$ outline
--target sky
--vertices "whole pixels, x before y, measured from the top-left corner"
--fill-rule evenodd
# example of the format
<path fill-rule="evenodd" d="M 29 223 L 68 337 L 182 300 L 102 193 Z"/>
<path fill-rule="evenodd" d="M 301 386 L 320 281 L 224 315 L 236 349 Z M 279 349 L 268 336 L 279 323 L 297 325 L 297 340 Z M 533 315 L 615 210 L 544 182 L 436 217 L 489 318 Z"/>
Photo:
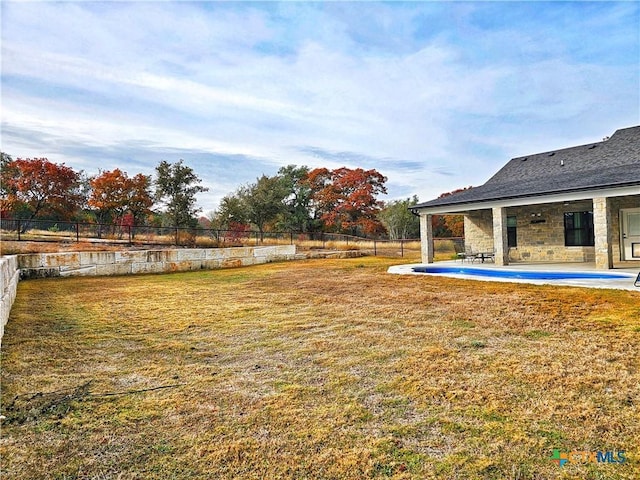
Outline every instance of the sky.
<path fill-rule="evenodd" d="M 173 163 L 183 158 L 210 190 L 197 196 L 204 214 L 216 209 L 221 198 L 263 175 L 273 176 L 285 165 L 376 169 L 388 178 L 386 201 L 417 195 L 424 202 L 457 188 L 481 185 L 511 158 L 599 141 L 618 129 L 640 124 L 640 2 L 434 1 L 408 2 L 247 2 L 125 1 L 19 2 L 1 1 L 1 149 L 15 158 L 45 157 L 91 175 L 118 168 L 132 176 L 140 172 L 151 176 L 161 159 Z"/>

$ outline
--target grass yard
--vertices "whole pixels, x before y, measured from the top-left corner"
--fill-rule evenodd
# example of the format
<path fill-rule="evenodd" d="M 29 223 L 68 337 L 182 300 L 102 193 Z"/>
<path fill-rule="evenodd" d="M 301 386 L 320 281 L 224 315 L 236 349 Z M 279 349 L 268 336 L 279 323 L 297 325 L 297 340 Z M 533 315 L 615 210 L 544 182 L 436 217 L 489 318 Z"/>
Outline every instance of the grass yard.
<path fill-rule="evenodd" d="M 311 260 L 237 269 L 148 276 L 32 280 L 21 283 L 2 346 L 2 436 L 0 443 L 3 479 L 279 479 L 361 479 L 365 478 L 430 479 L 640 479 L 640 293 L 485 282 L 385 274 L 388 265 L 399 261 L 371 257 L 346 260 Z M 562 468 L 549 459 L 555 451 L 625 451 L 626 463 L 569 462 Z"/>

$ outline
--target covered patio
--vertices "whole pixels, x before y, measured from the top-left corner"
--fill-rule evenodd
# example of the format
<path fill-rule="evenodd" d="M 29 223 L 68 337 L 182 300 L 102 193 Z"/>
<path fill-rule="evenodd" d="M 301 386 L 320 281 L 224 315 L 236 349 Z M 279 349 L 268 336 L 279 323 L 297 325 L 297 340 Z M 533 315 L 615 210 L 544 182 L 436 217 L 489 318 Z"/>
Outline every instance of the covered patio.
<path fill-rule="evenodd" d="M 464 214 L 465 244 L 468 253 L 475 254 L 492 255 L 497 265 L 541 262 L 548 263 L 573 262 L 594 263 L 598 269 L 622 268 L 626 265 L 640 264 L 640 195 L 624 195 L 634 190 L 630 189 L 606 192 L 608 196 L 589 198 L 582 194 L 563 194 L 554 199 L 548 196 L 490 202 L 493 206 L 489 207 L 485 204 L 450 205 L 430 209 L 431 213 L 421 212 L 421 223 L 423 262 L 430 263 L 433 258 L 433 238 L 430 220 L 434 214 Z"/>
<path fill-rule="evenodd" d="M 596 269 L 603 270 L 623 268 L 630 263 L 640 269 L 640 126 L 617 130 L 612 137 L 601 142 L 515 158 L 510 161 L 483 185 L 462 190 L 412 207 L 413 214 L 420 215 L 422 256 L 422 263 L 432 263 L 434 255 L 432 219 L 434 215 L 463 214 L 464 218 L 465 251 L 469 254 L 492 258 L 498 267 L 522 262 L 567 263 L 580 262 L 583 266 L 594 264 Z"/>

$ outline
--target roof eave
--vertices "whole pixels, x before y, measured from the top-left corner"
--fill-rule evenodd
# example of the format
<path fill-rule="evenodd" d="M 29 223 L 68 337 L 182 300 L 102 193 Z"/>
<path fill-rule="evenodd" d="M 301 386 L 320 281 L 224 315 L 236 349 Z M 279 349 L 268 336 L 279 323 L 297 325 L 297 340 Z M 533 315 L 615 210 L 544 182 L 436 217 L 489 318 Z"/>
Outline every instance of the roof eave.
<path fill-rule="evenodd" d="M 581 200 L 593 198 L 597 196 L 611 197 L 633 195 L 640 195 L 640 181 L 604 186 L 578 188 L 532 194 L 524 194 L 472 201 L 458 202 L 453 202 L 431 206 L 425 204 L 412 206 L 411 211 L 432 214 L 454 213 L 498 207 L 531 205 L 535 204 L 552 203 L 562 201 Z"/>

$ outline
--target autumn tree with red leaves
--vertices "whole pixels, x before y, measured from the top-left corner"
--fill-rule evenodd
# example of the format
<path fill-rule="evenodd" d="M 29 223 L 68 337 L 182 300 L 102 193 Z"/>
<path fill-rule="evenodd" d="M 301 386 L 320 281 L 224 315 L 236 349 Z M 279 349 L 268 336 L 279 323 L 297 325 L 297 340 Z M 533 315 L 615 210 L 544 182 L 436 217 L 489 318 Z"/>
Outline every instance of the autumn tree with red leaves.
<path fill-rule="evenodd" d="M 385 228 L 378 218 L 378 214 L 383 206 L 383 202 L 376 200 L 376 195 L 387 193 L 385 185 L 387 178 L 375 170 L 351 169 L 344 167 L 333 170 L 318 168 L 310 171 L 305 180 L 312 190 L 313 205 L 315 209 L 315 216 L 321 220 L 327 229 L 337 232 L 354 234 L 377 235 L 385 232 Z"/>
<path fill-rule="evenodd" d="M 433 215 L 432 218 L 433 233 L 434 237 L 464 237 L 464 215 L 451 215 Z M 462 188 L 441 194 L 438 198 L 444 198 L 453 195 L 471 188 L 471 187 Z"/>
<path fill-rule="evenodd" d="M 3 161 L 2 169 L 0 173 L 0 181 L 2 185 L 2 197 L 0 201 L 0 210 L 15 217 L 31 220 L 45 215 L 54 216 L 64 219 L 71 219 L 82 205 L 84 199 L 81 190 L 81 181 L 80 174 L 64 164 L 51 163 L 47 158 L 19 159 Z"/>
<path fill-rule="evenodd" d="M 131 178 L 119 169 L 111 171 L 105 171 L 90 180 L 91 192 L 88 202 L 89 206 L 97 210 L 100 222 L 123 220 L 128 213 L 128 223 L 140 222 L 144 216 L 151 212 L 151 207 L 154 203 L 151 191 L 151 178 L 142 174 L 138 174 Z"/>

